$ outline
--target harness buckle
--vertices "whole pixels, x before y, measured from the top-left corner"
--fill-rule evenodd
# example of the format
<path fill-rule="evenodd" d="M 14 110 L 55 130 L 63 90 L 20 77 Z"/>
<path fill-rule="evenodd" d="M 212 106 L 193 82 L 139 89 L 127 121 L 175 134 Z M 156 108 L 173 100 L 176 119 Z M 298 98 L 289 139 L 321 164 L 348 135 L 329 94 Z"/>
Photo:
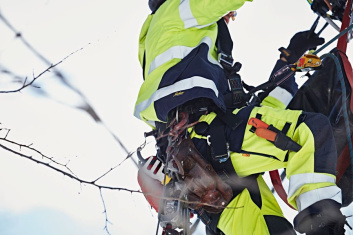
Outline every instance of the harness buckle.
<path fill-rule="evenodd" d="M 216 155 L 214 155 L 214 153 L 212 150 L 212 157 L 212 158 L 220 163 L 222 163 L 226 161 L 227 161 L 230 156 L 229 152 L 228 150 L 226 154 Z M 213 150 L 211 145 L 212 144 L 211 141 L 211 135 L 208 135 L 206 138 L 206 139 L 208 146 L 211 146 L 211 149 Z M 228 146 L 227 147 L 228 149 Z"/>
<path fill-rule="evenodd" d="M 221 64 L 222 64 L 222 62 L 226 64 L 231 67 L 233 66 L 233 63 L 234 61 L 231 55 L 226 54 L 222 52 L 220 52 L 218 56 L 218 59 Z"/>
<path fill-rule="evenodd" d="M 229 156 L 230 158 L 229 151 L 228 153 L 223 155 L 213 156 L 214 160 L 219 161 L 219 163 L 222 163 L 228 160 Z"/>
<path fill-rule="evenodd" d="M 214 156 L 216 155 L 212 154 L 212 158 L 220 163 L 222 163 L 228 160 L 228 159 L 230 155 L 228 150 L 226 154 L 225 154 Z M 211 146 L 212 148 L 211 143 L 211 135 L 208 135 L 206 138 L 206 139 L 208 146 Z"/>

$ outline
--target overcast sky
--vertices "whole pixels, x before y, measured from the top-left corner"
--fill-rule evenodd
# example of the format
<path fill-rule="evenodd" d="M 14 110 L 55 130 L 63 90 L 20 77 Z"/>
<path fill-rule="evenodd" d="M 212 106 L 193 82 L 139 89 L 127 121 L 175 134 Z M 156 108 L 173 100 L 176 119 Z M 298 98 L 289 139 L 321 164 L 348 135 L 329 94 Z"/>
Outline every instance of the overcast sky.
<path fill-rule="evenodd" d="M 146 0 L 123 1 L 103 0 L 1 0 L 0 12 L 31 46 L 43 55 L 53 64 L 63 61 L 56 68 L 62 72 L 72 85 L 80 90 L 98 114 L 105 125 L 96 122 L 84 111 L 74 108 L 83 104 L 82 98 L 66 87 L 50 72 L 44 74 L 34 83 L 41 88 L 27 88 L 20 93 L 0 94 L 0 127 L 11 129 L 8 139 L 33 147 L 62 163 L 69 162 L 68 166 L 76 175 L 85 180 L 93 180 L 124 160 L 127 155 L 108 131 L 117 135 L 129 151 L 133 151 L 144 142 L 143 133 L 151 129 L 133 116 L 133 109 L 142 77 L 137 55 L 139 31 L 149 12 Z M 98 189 L 89 185 L 84 185 L 48 168 L 0 149 L 0 234 L 10 235 L 29 234 L 104 234 L 105 218 L 104 209 Z M 311 11 L 307 1 L 254 0 L 238 10 L 237 19 L 229 25 L 235 45 L 233 55 L 243 66 L 240 73 L 247 84 L 256 85 L 266 80 L 279 56 L 278 47 L 287 46 L 291 37 L 297 32 L 309 29 L 316 17 Z M 155 234 L 158 219 L 141 194 L 127 192 L 103 190 L 111 234 Z M 0 69 L 7 69 L 20 76 L 29 80 L 49 67 L 30 51 L 8 26 L 0 20 Z M 100 184 L 136 190 L 140 189 L 136 180 L 137 168 L 129 159 L 101 180 Z M 1 90 L 16 88 L 22 84 L 13 83 L 11 77 L 0 74 Z M 145 156 L 154 155 L 154 144 L 152 139 L 148 139 L 150 143 L 144 152 Z M 337 33 L 330 27 L 322 34 L 328 41 Z M 283 206 L 286 215 L 292 220 L 294 212 Z M 352 56 L 352 48 L 349 44 L 348 56 Z M 300 84 L 304 81 L 298 74 L 297 79 Z M 2 138 L 5 133 L 3 129 L 0 133 Z M 319 27 L 324 25 L 321 19 Z"/>

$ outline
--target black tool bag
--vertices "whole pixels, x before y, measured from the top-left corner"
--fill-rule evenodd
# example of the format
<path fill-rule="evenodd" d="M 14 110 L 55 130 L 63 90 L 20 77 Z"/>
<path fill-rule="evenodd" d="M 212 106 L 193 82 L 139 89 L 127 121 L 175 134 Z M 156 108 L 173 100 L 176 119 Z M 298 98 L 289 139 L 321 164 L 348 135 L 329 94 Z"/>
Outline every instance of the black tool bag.
<path fill-rule="evenodd" d="M 347 127 L 345 124 L 342 96 L 346 99 L 346 104 L 349 122 L 350 135 L 350 139 L 353 131 L 353 115 L 350 107 L 351 93 L 351 88 L 346 75 L 341 57 L 338 51 L 335 48 L 332 52 L 339 60 L 340 64 L 337 68 L 335 61 L 330 57 L 323 58 L 323 68 L 315 72 L 303 85 L 288 106 L 287 109 L 301 110 L 311 112 L 322 113 L 328 117 L 332 126 L 333 131 L 336 144 L 338 158 L 337 167 L 337 184 L 342 189 L 343 197 L 343 206 L 346 206 L 353 201 L 352 188 L 352 166 L 349 154 L 347 150 Z M 336 75 L 342 71 L 345 85 L 345 91 L 342 90 L 342 86 L 339 77 Z"/>

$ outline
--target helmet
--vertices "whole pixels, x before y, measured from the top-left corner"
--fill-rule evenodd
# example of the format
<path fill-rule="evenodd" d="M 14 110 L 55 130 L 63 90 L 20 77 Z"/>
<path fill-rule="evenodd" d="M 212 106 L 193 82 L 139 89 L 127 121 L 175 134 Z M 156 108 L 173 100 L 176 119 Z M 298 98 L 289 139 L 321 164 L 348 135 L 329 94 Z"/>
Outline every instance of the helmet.
<path fill-rule="evenodd" d="M 148 4 L 150 9 L 151 9 L 152 12 L 154 12 L 167 0 L 149 0 Z"/>

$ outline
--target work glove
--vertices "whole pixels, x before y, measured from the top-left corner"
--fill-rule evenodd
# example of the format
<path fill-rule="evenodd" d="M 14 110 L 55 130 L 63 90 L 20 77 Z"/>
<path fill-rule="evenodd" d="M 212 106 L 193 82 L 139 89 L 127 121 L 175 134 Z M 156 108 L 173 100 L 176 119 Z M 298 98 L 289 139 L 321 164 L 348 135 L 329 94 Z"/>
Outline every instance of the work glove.
<path fill-rule="evenodd" d="M 313 0 L 312 4 L 311 5 L 311 9 L 316 13 L 323 17 L 326 17 L 326 14 L 329 10 L 329 8 L 325 1 L 326 0 Z"/>
<path fill-rule="evenodd" d="M 294 219 L 294 227 L 297 231 L 301 233 L 305 233 L 308 235 L 344 235 L 345 231 L 344 226 L 346 223 L 346 216 L 343 215 L 340 210 L 341 205 L 335 201 L 330 199 L 326 199 L 317 202 L 300 212 Z"/>
<path fill-rule="evenodd" d="M 299 32 L 294 35 L 291 39 L 287 49 L 286 49 L 282 47 L 278 49 L 281 53 L 281 57 L 284 57 L 288 62 L 288 63 L 292 64 L 298 61 L 301 56 L 307 51 L 313 49 L 315 49 L 318 45 L 322 45 L 325 41 L 324 38 L 321 38 L 317 36 L 317 34 L 309 30 L 307 31 Z"/>

